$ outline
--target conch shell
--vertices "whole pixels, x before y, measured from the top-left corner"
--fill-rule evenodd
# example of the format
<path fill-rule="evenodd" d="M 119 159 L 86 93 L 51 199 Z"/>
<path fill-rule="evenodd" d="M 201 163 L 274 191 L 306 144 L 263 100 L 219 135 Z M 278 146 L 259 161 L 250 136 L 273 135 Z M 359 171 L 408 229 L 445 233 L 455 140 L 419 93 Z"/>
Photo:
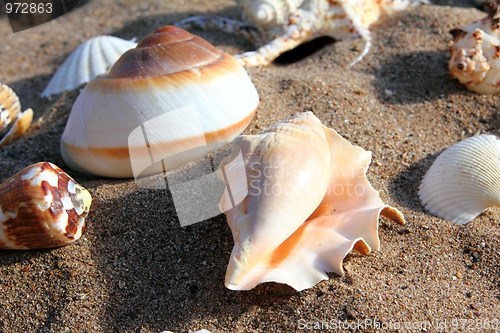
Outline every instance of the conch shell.
<path fill-rule="evenodd" d="M 254 136 L 241 136 L 235 139 L 231 154 L 223 160 L 219 169 L 220 177 L 226 179 L 226 191 L 220 202 L 221 210 L 226 212 L 228 223 L 232 231 L 235 243 L 226 273 L 226 287 L 235 290 L 248 290 L 261 283 L 271 281 L 285 283 L 298 290 L 310 288 L 320 281 L 328 278 L 326 271 L 343 275 L 342 260 L 353 249 L 363 254 L 379 249 L 378 220 L 380 214 L 404 225 L 404 218 L 398 210 L 383 203 L 377 192 L 367 181 L 366 172 L 371 159 L 371 153 L 349 143 L 333 130 L 325 127 L 312 112 L 298 114 Z M 237 156 L 242 156 L 245 166 L 245 175 L 231 172 L 232 162 Z M 231 194 L 244 192 L 245 185 L 249 194 L 238 205 L 233 205 Z"/>
<path fill-rule="evenodd" d="M 478 135 L 464 140 L 448 148 L 438 156 L 424 177 L 420 186 L 419 195 L 422 202 L 426 209 L 432 213 L 453 223 L 462 224 L 468 223 L 488 208 L 495 206 L 500 207 L 500 139 L 493 135 Z"/>
<path fill-rule="evenodd" d="M 171 26 L 164 26 L 142 40 L 137 47 L 124 53 L 111 69 L 109 74 L 91 81 L 83 90 L 74 104 L 61 140 L 61 154 L 65 162 L 74 170 L 108 177 L 125 178 L 156 173 L 176 168 L 189 161 L 197 159 L 219 148 L 220 143 L 230 142 L 246 128 L 253 116 L 259 100 L 257 92 L 245 70 L 232 56 L 217 50 L 206 41 L 179 28 Z M 160 169 L 147 167 L 159 165 Z"/>
<path fill-rule="evenodd" d="M 489 3 L 488 8 L 489 12 L 488 16 L 478 21 L 472 23 L 461 29 L 455 29 L 450 32 L 454 38 L 454 44 L 450 49 L 451 54 L 449 65 L 450 74 L 457 79 L 470 90 L 482 94 L 492 94 L 500 92 L 500 14 L 499 5 L 496 3 Z"/>
<path fill-rule="evenodd" d="M 28 109 L 21 113 L 21 105 L 18 97 L 11 88 L 4 84 L 0 83 L 0 147 L 4 146 L 16 140 L 24 134 L 32 123 L 33 113 L 32 109 Z"/>
<path fill-rule="evenodd" d="M 46 162 L 40 162 L 26 168 L 17 173 L 0 185 L 0 249 L 37 249 L 58 247 L 76 241 L 81 237 L 85 222 L 91 203 L 91 197 L 88 191 L 76 182 L 63 171 L 52 163 Z"/>

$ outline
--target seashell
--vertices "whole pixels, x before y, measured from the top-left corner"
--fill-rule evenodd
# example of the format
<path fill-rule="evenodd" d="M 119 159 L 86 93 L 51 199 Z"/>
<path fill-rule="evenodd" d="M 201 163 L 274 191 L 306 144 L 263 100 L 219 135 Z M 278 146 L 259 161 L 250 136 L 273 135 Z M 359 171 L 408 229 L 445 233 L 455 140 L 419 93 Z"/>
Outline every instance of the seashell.
<path fill-rule="evenodd" d="M 88 191 L 78 184 L 62 170 L 50 162 L 40 162 L 26 168 L 17 173 L 0 185 L 0 249 L 37 249 L 58 247 L 78 240 L 81 236 L 92 199 Z"/>
<path fill-rule="evenodd" d="M 464 140 L 450 147 L 439 155 L 425 175 L 420 186 L 419 197 L 426 209 L 437 216 L 454 223 L 463 224 L 468 223 L 488 208 L 493 206 L 500 207 L 500 139 L 493 135 L 479 135 Z"/>
<path fill-rule="evenodd" d="M 64 161 L 74 170 L 110 177 L 132 177 L 137 174 L 132 168 L 133 164 L 147 165 L 161 162 L 160 169 L 147 169 L 143 174 L 154 173 L 175 168 L 191 160 L 197 159 L 218 148 L 221 142 L 231 141 L 244 130 L 254 115 L 259 99 L 256 90 L 244 69 L 233 57 L 216 49 L 206 41 L 181 29 L 171 26 L 164 26 L 142 40 L 135 49 L 127 51 L 115 64 L 108 75 L 94 80 L 87 85 L 77 99 L 72 109 L 62 137 L 61 152 Z M 176 160 L 175 155 L 187 151 L 182 158 Z M 201 146 L 207 149 L 195 150 Z"/>
<path fill-rule="evenodd" d="M 50 97 L 51 95 L 60 93 L 64 91 L 73 89 L 84 83 L 88 82 L 100 75 L 105 74 L 122 54 L 128 50 L 134 48 L 137 44 L 132 40 L 128 41 L 114 36 L 98 36 L 92 38 L 78 46 L 67 58 L 53 76 L 48 84 L 39 97 Z"/>
<path fill-rule="evenodd" d="M 25 133 L 31 124 L 33 116 L 33 112 L 32 109 L 28 109 L 22 113 L 20 102 L 18 97 L 12 89 L 6 85 L 0 83 L 0 147 L 4 146 L 16 140 Z"/>
<path fill-rule="evenodd" d="M 297 10 L 304 1 L 300 0 L 240 0 L 239 3 L 242 8 L 243 14 L 246 19 L 259 27 L 266 29 L 275 26 L 280 26 L 288 22 L 285 22 L 291 14 Z"/>
<path fill-rule="evenodd" d="M 199 16 L 179 21 L 176 25 L 186 27 L 214 28 L 237 34 L 253 42 L 258 41 L 258 50 L 245 53 L 235 56 L 244 66 L 261 66 L 269 64 L 280 55 L 304 43 L 323 36 L 328 36 L 337 39 L 361 37 L 367 42 L 360 56 L 350 66 L 360 61 L 368 52 L 371 44 L 369 26 L 375 22 L 383 15 L 389 15 L 395 12 L 410 8 L 416 5 L 427 2 L 427 0 L 362 0 L 358 1 L 342 0 L 316 0 L 312 1 L 294 0 L 238 0 L 243 12 L 243 18 L 250 23 L 248 24 L 215 16 Z"/>
<path fill-rule="evenodd" d="M 309 288 L 322 280 L 328 279 L 326 271 L 343 275 L 342 260 L 353 249 L 363 254 L 379 249 L 378 220 L 380 214 L 404 225 L 404 218 L 398 210 L 384 204 L 366 178 L 366 172 L 371 159 L 371 153 L 349 143 L 333 130 L 326 127 L 310 112 L 299 114 L 256 135 L 237 137 L 233 144 L 231 154 L 223 160 L 219 169 L 220 177 L 227 179 L 225 193 L 220 202 L 220 209 L 226 212 L 228 223 L 232 231 L 235 243 L 226 273 L 226 287 L 235 290 L 248 290 L 261 283 L 273 281 L 287 284 L 298 290 Z M 244 160 L 246 175 L 236 174 L 231 168 L 231 161 L 240 154 Z M 232 205 L 230 193 L 243 192 L 242 186 L 247 187 L 248 195 L 238 205 Z"/>
<path fill-rule="evenodd" d="M 454 43 L 450 50 L 451 55 L 448 66 L 451 75 L 460 81 L 460 83 L 465 84 L 468 89 L 481 94 L 493 94 L 500 91 L 500 52 L 498 51 L 500 47 L 500 36 L 499 32 L 500 16 L 499 5 L 496 3 L 489 3 L 487 7 L 489 11 L 488 16 L 478 21 L 472 23 L 461 29 L 455 29 L 450 31 L 454 38 Z"/>

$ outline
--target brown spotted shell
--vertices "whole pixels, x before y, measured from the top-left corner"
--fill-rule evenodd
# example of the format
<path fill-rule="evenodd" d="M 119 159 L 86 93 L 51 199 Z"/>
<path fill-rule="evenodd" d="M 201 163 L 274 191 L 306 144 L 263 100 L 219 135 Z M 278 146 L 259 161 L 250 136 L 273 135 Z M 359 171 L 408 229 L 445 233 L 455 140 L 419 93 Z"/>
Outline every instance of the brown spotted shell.
<path fill-rule="evenodd" d="M 17 173 L 0 185 L 0 249 L 36 249 L 57 247 L 68 244 L 80 238 L 82 233 L 91 202 L 90 193 L 54 164 L 47 162 L 40 162 L 26 168 Z"/>

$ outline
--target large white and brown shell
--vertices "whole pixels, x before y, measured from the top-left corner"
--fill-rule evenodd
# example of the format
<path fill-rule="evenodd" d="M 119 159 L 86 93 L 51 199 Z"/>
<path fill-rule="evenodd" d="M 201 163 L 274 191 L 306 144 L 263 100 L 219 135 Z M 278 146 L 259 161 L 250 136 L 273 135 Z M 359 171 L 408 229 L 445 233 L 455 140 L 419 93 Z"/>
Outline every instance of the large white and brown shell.
<path fill-rule="evenodd" d="M 256 90 L 244 69 L 233 57 L 216 49 L 208 42 L 179 28 L 167 26 L 157 30 L 142 40 L 137 47 L 124 53 L 111 69 L 108 75 L 94 80 L 87 85 L 78 97 L 71 111 L 61 142 L 61 153 L 64 160 L 72 169 L 102 176 L 122 178 L 155 173 L 175 168 L 189 161 L 197 159 L 218 148 L 220 143 L 230 142 L 246 128 L 253 116 L 259 100 Z M 159 169 L 149 167 L 156 164 Z M 199 146 L 207 149 L 196 150 Z"/>
<path fill-rule="evenodd" d="M 37 249 L 59 247 L 75 241 L 81 237 L 85 222 L 91 203 L 91 197 L 90 193 L 54 164 L 47 162 L 40 162 L 24 169 L 14 175 L 0 185 L 0 249 Z"/>
<path fill-rule="evenodd" d="M 496 3 L 489 3 L 487 7 L 490 13 L 484 18 L 478 21 L 472 23 L 461 29 L 455 29 L 451 31 L 454 38 L 454 43 L 450 50 L 451 55 L 448 66 L 451 75 L 457 79 L 470 90 L 482 94 L 492 94 L 500 92 L 500 16 L 499 5 Z"/>
<path fill-rule="evenodd" d="M 22 113 L 19 98 L 11 88 L 4 84 L 0 83 L 0 147 L 4 146 L 16 140 L 24 134 L 31 124 L 33 117 L 33 113 L 32 109 L 28 109 Z"/>
<path fill-rule="evenodd" d="M 495 206 L 500 207 L 500 139 L 493 135 L 479 135 L 464 140 L 448 148 L 438 156 L 424 177 L 420 186 L 419 195 L 422 202 L 426 209 L 436 215 L 451 222 L 462 224 L 468 223 L 488 208 Z"/>
<path fill-rule="evenodd" d="M 378 226 L 379 215 L 384 215 L 402 224 L 405 220 L 398 210 L 383 203 L 377 192 L 367 181 L 366 172 L 371 159 L 371 153 L 349 143 L 333 130 L 325 127 L 312 112 L 299 114 L 256 135 L 239 137 L 234 141 L 231 154 L 222 161 L 219 172 L 225 174 L 227 190 L 221 200 L 221 210 L 226 212 L 228 223 L 232 231 L 235 243 L 226 273 L 226 287 L 235 290 L 248 290 L 261 283 L 273 281 L 287 284 L 298 290 L 309 288 L 322 280 L 328 279 L 326 272 L 343 274 L 342 263 L 344 257 L 353 249 L 362 254 L 379 249 Z M 241 155 L 245 165 L 245 175 L 232 170 L 232 160 Z M 247 189 L 248 195 L 239 203 L 233 206 L 232 194 L 243 192 Z"/>

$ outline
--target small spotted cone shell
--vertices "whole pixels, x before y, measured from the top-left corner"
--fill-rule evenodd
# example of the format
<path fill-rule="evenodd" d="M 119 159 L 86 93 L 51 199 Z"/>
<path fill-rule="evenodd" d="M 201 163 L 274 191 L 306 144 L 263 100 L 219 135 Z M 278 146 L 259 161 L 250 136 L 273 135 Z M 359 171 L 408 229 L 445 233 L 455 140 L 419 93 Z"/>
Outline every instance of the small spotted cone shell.
<path fill-rule="evenodd" d="M 0 185 L 0 249 L 37 249 L 59 247 L 75 241 L 81 237 L 85 222 L 92 200 L 89 192 L 76 182 L 57 166 L 48 162 L 41 162 L 23 169 Z"/>
<path fill-rule="evenodd" d="M 469 222 L 488 208 L 494 206 L 500 206 L 500 139 L 492 135 L 479 135 L 464 140 L 450 147 L 439 155 L 424 177 L 420 186 L 419 195 L 422 202 L 426 209 L 437 216 L 454 223 L 464 224 Z"/>

